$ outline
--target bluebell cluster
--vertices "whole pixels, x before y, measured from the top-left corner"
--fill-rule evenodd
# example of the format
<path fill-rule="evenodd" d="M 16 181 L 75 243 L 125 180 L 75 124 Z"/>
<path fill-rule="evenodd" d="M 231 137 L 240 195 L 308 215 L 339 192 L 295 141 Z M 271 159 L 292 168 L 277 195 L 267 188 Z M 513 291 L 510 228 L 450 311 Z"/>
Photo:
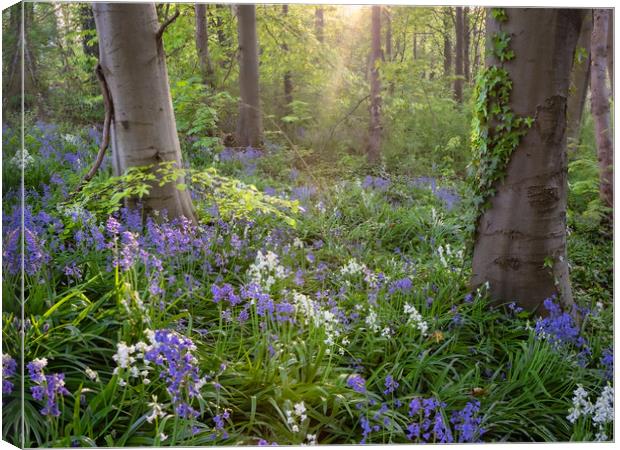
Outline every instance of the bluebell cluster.
<path fill-rule="evenodd" d="M 434 195 L 443 202 L 447 210 L 450 211 L 457 205 L 460 200 L 460 196 L 453 190 L 448 188 L 439 187 L 436 179 L 432 177 L 419 177 L 409 183 L 411 186 L 420 188 L 421 187 L 429 188 Z"/>
<path fill-rule="evenodd" d="M 356 403 L 356 408 L 361 411 L 360 418 L 360 424 L 362 435 L 361 444 L 367 444 L 372 433 L 384 430 L 391 430 L 394 424 L 392 417 L 397 416 L 402 416 L 400 409 L 404 407 L 409 420 L 405 428 L 405 437 L 413 442 L 422 443 L 480 442 L 481 437 L 486 431 L 482 426 L 483 418 L 479 415 L 481 406 L 479 401 L 468 402 L 462 410 L 453 410 L 448 423 L 445 419 L 445 409 L 447 405 L 433 397 L 426 398 L 417 396 L 412 398 L 408 404 L 404 404 L 399 397 L 380 403 L 379 409 L 372 413 L 368 409 L 378 404 L 376 400 L 370 396 L 366 386 L 366 381 L 359 375 L 350 375 L 347 381 L 348 387 L 359 393 L 367 394 L 366 402 Z M 389 373 L 385 378 L 383 395 L 393 396 L 401 384 Z"/>
<path fill-rule="evenodd" d="M 364 179 L 361 186 L 365 189 L 372 189 L 380 192 L 384 192 L 391 186 L 391 181 L 388 179 L 380 177 L 376 177 L 368 175 Z"/>
<path fill-rule="evenodd" d="M 17 365 L 16 361 L 8 354 L 4 354 L 2 357 L 2 394 L 9 394 L 13 391 L 14 387 L 14 383 L 6 379 L 12 377 L 16 374 Z"/>
<path fill-rule="evenodd" d="M 562 311 L 561 307 L 555 303 L 555 296 L 544 300 L 544 306 L 549 313 L 548 317 L 537 320 L 535 328 L 536 335 L 547 340 L 556 347 L 560 347 L 568 345 L 572 345 L 577 348 L 582 349 L 587 347 L 587 341 L 581 336 L 579 328 L 573 316 L 567 312 Z"/>
<path fill-rule="evenodd" d="M 52 416 L 56 417 L 60 415 L 60 410 L 58 406 L 58 401 L 61 396 L 69 395 L 69 391 L 65 388 L 64 377 L 64 373 L 58 373 L 46 375 L 43 370 L 47 363 L 46 359 L 38 359 L 30 362 L 27 366 L 30 379 L 35 385 L 30 388 L 33 399 L 44 402 L 45 406 L 40 411 L 43 416 Z"/>
<path fill-rule="evenodd" d="M 145 354 L 145 360 L 163 368 L 160 374 L 167 384 L 167 390 L 175 407 L 175 411 L 181 418 L 196 417 L 200 414 L 190 406 L 187 400 L 201 395 L 199 389 L 204 383 L 200 376 L 196 360 L 192 353 L 195 347 L 191 339 L 165 329 L 154 331 L 154 344 Z"/>

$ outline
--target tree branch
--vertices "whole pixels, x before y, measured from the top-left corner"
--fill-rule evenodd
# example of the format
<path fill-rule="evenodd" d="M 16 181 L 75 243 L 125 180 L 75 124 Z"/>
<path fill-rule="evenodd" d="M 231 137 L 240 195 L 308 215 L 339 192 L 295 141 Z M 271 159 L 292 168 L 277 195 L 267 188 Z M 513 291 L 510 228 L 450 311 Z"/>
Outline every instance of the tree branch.
<path fill-rule="evenodd" d="M 163 34 L 168 26 L 172 24 L 178 17 L 180 15 L 180 11 L 177 5 L 175 12 L 171 17 L 167 19 L 161 24 L 159 29 L 156 34 L 156 38 L 159 42 L 162 38 Z"/>
<path fill-rule="evenodd" d="M 323 150 L 324 150 L 333 137 L 334 134 L 337 127 L 352 115 L 362 103 L 370 97 L 370 95 L 366 95 L 366 96 L 360 99 L 350 111 L 331 127 L 329 135 L 325 142 L 323 146 Z"/>
<path fill-rule="evenodd" d="M 81 184 L 78 188 L 76 192 L 78 192 L 82 189 L 84 185 L 92 179 L 101 165 L 107 148 L 109 144 L 110 127 L 113 116 L 113 105 L 107 83 L 103 74 L 102 68 L 99 63 L 96 67 L 95 72 L 101 88 L 104 104 L 105 112 L 105 116 L 103 128 L 102 138 L 96 160 L 93 166 L 85 176 Z"/>

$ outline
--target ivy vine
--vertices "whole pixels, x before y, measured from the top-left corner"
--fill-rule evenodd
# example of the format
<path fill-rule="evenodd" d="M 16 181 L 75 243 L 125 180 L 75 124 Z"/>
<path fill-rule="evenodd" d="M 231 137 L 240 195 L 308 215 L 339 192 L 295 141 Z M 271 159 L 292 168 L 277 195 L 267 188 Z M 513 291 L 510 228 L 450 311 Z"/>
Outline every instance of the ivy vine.
<path fill-rule="evenodd" d="M 510 107 L 510 98 L 513 85 L 508 72 L 503 66 L 504 62 L 514 59 L 516 54 L 510 47 L 511 35 L 501 30 L 491 37 L 492 47 L 489 51 L 500 61 L 500 65 L 490 65 L 481 71 L 477 78 L 473 97 L 474 105 L 472 124 L 471 144 L 474 155 L 472 164 L 475 170 L 473 178 L 474 200 L 478 219 L 489 206 L 490 200 L 495 194 L 494 184 L 503 180 L 512 154 L 534 121 L 533 117 L 518 117 Z M 504 9 L 495 8 L 491 12 L 493 18 L 501 24 L 508 21 L 508 17 Z"/>

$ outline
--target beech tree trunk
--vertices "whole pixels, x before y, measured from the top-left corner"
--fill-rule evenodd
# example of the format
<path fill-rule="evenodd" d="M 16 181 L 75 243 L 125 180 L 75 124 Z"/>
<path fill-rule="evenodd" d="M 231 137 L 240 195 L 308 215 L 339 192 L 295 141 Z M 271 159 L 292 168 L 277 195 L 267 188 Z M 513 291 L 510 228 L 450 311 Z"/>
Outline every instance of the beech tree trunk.
<path fill-rule="evenodd" d="M 381 85 L 379 75 L 378 64 L 382 57 L 381 46 L 381 6 L 372 6 L 372 24 L 371 28 L 372 38 L 372 42 L 370 58 L 370 117 L 369 138 L 367 150 L 367 156 L 369 163 L 373 164 L 379 161 L 380 156 L 381 138 Z"/>
<path fill-rule="evenodd" d="M 510 157 L 505 178 L 494 186 L 495 195 L 490 198 L 490 208 L 483 213 L 478 222 L 472 265 L 472 286 L 479 286 L 488 281 L 490 298 L 498 303 L 514 301 L 528 310 L 544 313 L 543 301 L 556 293 L 564 306 L 573 305 L 566 253 L 566 219 L 567 195 L 566 112 L 570 72 L 583 15 L 580 9 L 506 9 L 509 21 L 499 24 L 491 15 L 487 15 L 487 39 L 490 46 L 492 36 L 501 29 L 512 37 L 510 45 L 516 58 L 503 64 L 513 83 L 509 104 L 517 116 L 534 118 L 534 122 Z M 501 65 L 500 61 L 491 55 L 488 64 Z"/>
<path fill-rule="evenodd" d="M 585 106 L 588 88 L 590 81 L 591 50 L 592 16 L 592 10 L 587 10 L 582 25 L 577 45 L 577 49 L 571 73 L 571 83 L 569 93 L 567 111 L 567 143 L 569 151 L 577 147 L 579 142 L 583 112 Z"/>
<path fill-rule="evenodd" d="M 239 56 L 239 73 L 240 93 L 239 116 L 237 127 L 237 141 L 240 146 L 260 147 L 262 138 L 262 122 L 260 106 L 259 89 L 258 52 L 255 5 L 237 5 Z"/>
<path fill-rule="evenodd" d="M 162 42 L 157 36 L 160 26 L 154 4 L 92 3 L 100 47 L 100 63 L 111 97 L 114 111 L 111 128 L 113 158 L 116 175 L 120 174 L 130 167 L 153 165 L 173 160 L 177 167 L 182 167 L 181 152 L 170 93 L 168 76 Z M 148 197 L 141 199 L 145 212 L 166 211 L 169 218 L 184 216 L 195 221 L 193 208 L 188 191 L 176 189 L 176 183 L 184 183 L 183 179 L 179 179 L 174 183 L 168 183 L 161 187 L 155 182 Z"/>
<path fill-rule="evenodd" d="M 455 100 L 459 103 L 462 103 L 463 97 L 463 56 L 464 34 L 464 26 L 463 7 L 456 7 L 456 19 L 455 23 L 456 39 L 456 44 L 455 53 L 456 51 L 455 66 L 454 93 Z"/>
<path fill-rule="evenodd" d="M 321 7 L 317 7 L 315 11 L 315 32 L 317 40 L 322 43 L 324 42 L 324 9 Z"/>
<path fill-rule="evenodd" d="M 469 51 L 470 47 L 470 31 L 471 33 L 470 25 L 469 8 L 464 6 L 463 11 L 463 70 L 465 81 L 468 82 L 470 81 L 470 61 L 469 63 L 470 55 Z"/>
<path fill-rule="evenodd" d="M 594 121 L 600 176 L 600 199 L 606 207 L 613 207 L 613 147 L 611 133 L 610 108 L 610 93 L 606 83 L 607 57 L 607 38 L 609 27 L 609 20 L 612 10 L 608 9 L 595 9 L 593 14 L 594 18 L 592 34 L 591 98 L 592 112 Z"/>
<path fill-rule="evenodd" d="M 215 84 L 213 67 L 209 52 L 208 41 L 208 31 L 206 11 L 206 4 L 195 4 L 195 42 L 200 66 L 200 70 L 203 81 L 206 86 L 213 88 Z"/>
<path fill-rule="evenodd" d="M 286 70 L 283 78 L 284 94 L 285 103 L 287 111 L 289 111 L 289 106 L 293 100 L 292 91 L 293 93 L 293 88 L 291 70 Z M 288 16 L 288 5 L 284 4 L 286 5 L 282 5 L 282 15 L 284 16 L 284 20 L 286 20 L 286 16 Z M 285 55 L 288 54 L 289 48 L 285 41 L 282 45 L 282 50 Z"/>

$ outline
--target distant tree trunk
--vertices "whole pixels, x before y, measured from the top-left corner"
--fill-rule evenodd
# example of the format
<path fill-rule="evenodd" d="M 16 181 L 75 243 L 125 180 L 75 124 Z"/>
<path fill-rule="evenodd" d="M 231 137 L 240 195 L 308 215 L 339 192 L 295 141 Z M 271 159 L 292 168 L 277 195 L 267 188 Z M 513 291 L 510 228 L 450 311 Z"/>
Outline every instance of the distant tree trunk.
<path fill-rule="evenodd" d="M 206 12 L 206 4 L 195 4 L 195 40 L 196 48 L 199 60 L 201 76 L 205 85 L 211 88 L 214 88 L 215 84 L 213 67 L 209 52 L 208 41 L 208 32 Z"/>
<path fill-rule="evenodd" d="M 463 69 L 465 80 L 468 84 L 470 80 L 470 51 L 470 25 L 469 8 L 464 6 L 463 11 Z"/>
<path fill-rule="evenodd" d="M 592 111 L 595 127 L 595 134 L 600 174 L 600 198 L 604 205 L 611 208 L 613 204 L 613 147 L 611 135 L 610 106 L 610 95 L 606 83 L 607 57 L 607 39 L 611 9 L 595 9 L 592 34 L 592 42 L 591 93 Z"/>
<path fill-rule="evenodd" d="M 575 148 L 579 143 L 580 132 L 584 107 L 586 102 L 587 93 L 590 80 L 591 50 L 592 16 L 592 10 L 587 10 L 582 25 L 577 45 L 577 49 L 573 63 L 571 74 L 571 87 L 569 91 L 567 110 L 567 143 L 569 151 Z"/>
<path fill-rule="evenodd" d="M 322 43 L 324 42 L 324 9 L 321 7 L 316 7 L 315 12 L 315 31 L 317 40 Z"/>
<path fill-rule="evenodd" d="M 463 7 L 456 7 L 456 19 L 455 23 L 456 39 L 456 45 L 455 52 L 456 50 L 455 67 L 454 92 L 455 99 L 458 103 L 462 103 L 463 97 L 463 56 L 464 34 Z"/>
<path fill-rule="evenodd" d="M 160 28 L 154 4 L 92 3 L 99 41 L 101 69 L 113 102 L 113 119 L 111 125 L 113 159 L 115 163 L 117 175 L 132 167 L 154 165 L 169 161 L 175 162 L 177 167 L 182 167 L 181 152 L 171 98 L 163 44 L 158 36 Z M 184 216 L 196 220 L 188 190 L 176 189 L 176 183 L 184 183 L 179 180 L 161 186 L 154 182 L 149 196 L 141 199 L 146 213 L 166 210 L 169 218 Z"/>
<path fill-rule="evenodd" d="M 489 199 L 490 206 L 478 220 L 472 266 L 472 285 L 479 286 L 488 281 L 490 298 L 497 303 L 514 301 L 528 310 L 544 314 L 543 301 L 557 293 L 563 306 L 571 306 L 573 302 L 569 278 L 566 250 L 567 166 L 565 127 L 566 129 L 566 107 L 571 66 L 584 12 L 576 9 L 507 8 L 508 22 L 500 24 L 488 13 L 487 18 L 487 42 L 490 47 L 492 36 L 501 30 L 511 36 L 510 47 L 515 53 L 515 59 L 502 63 L 493 56 L 489 56 L 488 63 L 505 68 L 512 82 L 509 105 L 517 116 L 534 118 L 534 122 L 511 154 L 504 179 L 492 185 L 494 192 Z"/>
<path fill-rule="evenodd" d="M 367 150 L 367 156 L 369 163 L 373 164 L 378 162 L 380 158 L 381 144 L 381 87 L 379 75 L 378 64 L 382 57 L 381 46 L 381 6 L 372 6 L 372 25 L 371 29 L 372 37 L 372 45 L 370 57 L 370 116 L 369 139 Z"/>
<path fill-rule="evenodd" d="M 2 97 L 3 115 L 6 116 L 9 111 L 17 111 L 21 110 L 22 89 L 22 48 L 23 44 L 22 27 L 22 11 L 24 7 L 24 3 L 20 2 L 9 7 L 9 26 L 2 46 L 3 50 L 4 63 L 3 68 L 3 87 Z"/>
<path fill-rule="evenodd" d="M 443 27 L 444 48 L 443 52 L 444 60 L 444 76 L 448 81 L 452 75 L 452 43 L 450 37 L 450 32 L 451 28 L 450 24 L 451 20 L 450 16 L 449 11 L 444 11 L 443 22 L 444 29 Z"/>
<path fill-rule="evenodd" d="M 262 138 L 262 120 L 260 107 L 259 86 L 258 49 L 256 26 L 256 12 L 255 5 L 246 4 L 237 6 L 239 54 L 239 73 L 240 93 L 239 116 L 237 127 L 237 141 L 240 146 L 260 147 Z"/>
<path fill-rule="evenodd" d="M 31 43 L 32 24 L 34 20 L 34 2 L 19 2 L 10 7 L 9 29 L 7 32 L 8 42 L 3 44 L 3 50 L 8 50 L 9 57 L 5 60 L 10 63 L 4 67 L 6 71 L 3 75 L 3 113 L 22 111 L 22 76 L 23 78 L 23 95 L 24 107 L 27 111 L 37 106 L 41 114 L 44 106 L 39 101 L 44 89 L 39 83 L 38 76 L 38 69 Z M 11 48 L 5 48 L 10 41 Z M 22 10 L 23 12 L 23 26 L 22 30 Z"/>
<path fill-rule="evenodd" d="M 284 74 L 283 84 L 284 86 L 284 94 L 285 102 L 287 110 L 289 110 L 289 106 L 293 100 L 292 92 L 293 92 L 292 76 L 290 70 L 286 70 Z M 288 5 L 284 4 L 282 7 L 282 14 L 285 20 L 288 15 Z M 289 51 L 288 46 L 285 41 L 282 45 L 283 54 L 287 55 Z"/>

